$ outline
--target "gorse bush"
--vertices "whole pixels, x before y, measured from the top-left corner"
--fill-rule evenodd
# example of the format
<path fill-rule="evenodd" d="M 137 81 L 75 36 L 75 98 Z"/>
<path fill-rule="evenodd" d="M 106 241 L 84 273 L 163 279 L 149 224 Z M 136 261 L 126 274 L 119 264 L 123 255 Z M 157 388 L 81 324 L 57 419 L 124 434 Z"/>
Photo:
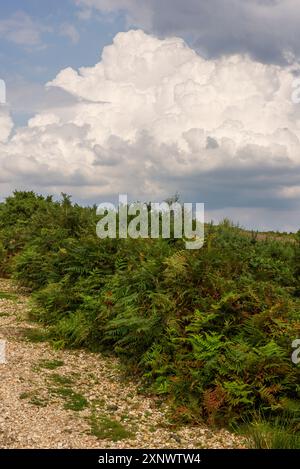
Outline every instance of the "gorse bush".
<path fill-rule="evenodd" d="M 193 251 L 185 250 L 182 240 L 145 239 L 101 240 L 96 237 L 96 210 L 72 204 L 70 198 L 64 195 L 60 203 L 31 193 L 17 192 L 0 205 L 0 258 L 2 274 L 10 275 L 33 291 L 32 317 L 48 327 L 52 340 L 57 347 L 85 347 L 113 352 L 123 359 L 129 368 L 140 374 L 152 391 L 166 396 L 174 407 L 174 418 L 198 421 L 204 419 L 213 424 L 237 421 L 255 411 L 261 411 L 271 420 L 288 412 L 291 420 L 297 419 L 300 402 L 300 367 L 291 362 L 292 341 L 300 336 L 300 246 L 298 237 L 253 236 L 226 221 L 218 226 L 207 225 L 204 248 Z"/>

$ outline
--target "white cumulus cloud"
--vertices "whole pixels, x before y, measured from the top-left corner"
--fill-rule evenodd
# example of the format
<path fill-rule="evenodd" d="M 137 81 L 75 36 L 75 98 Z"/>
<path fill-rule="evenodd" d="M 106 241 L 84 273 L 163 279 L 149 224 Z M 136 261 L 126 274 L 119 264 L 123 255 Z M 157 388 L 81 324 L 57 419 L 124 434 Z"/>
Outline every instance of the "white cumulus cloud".
<path fill-rule="evenodd" d="M 3 188 L 21 185 L 50 192 L 64 190 L 81 199 L 101 201 L 105 198 L 123 191 L 134 197 L 162 198 L 178 191 L 191 200 L 207 202 L 211 210 L 223 210 L 226 206 L 263 207 L 278 205 L 278 200 L 285 199 L 280 204 L 282 211 L 296 200 L 292 197 L 300 183 L 300 108 L 291 101 L 293 74 L 285 68 L 256 62 L 245 56 L 237 55 L 211 60 L 203 59 L 180 38 L 159 39 L 138 30 L 118 34 L 111 45 L 105 48 L 100 61 L 95 66 L 76 70 L 69 68 L 63 70 L 46 86 L 59 88 L 73 95 L 74 103 L 38 113 L 29 122 L 26 128 L 17 129 L 7 142 L 9 123 L 0 117 L 0 155 Z"/>

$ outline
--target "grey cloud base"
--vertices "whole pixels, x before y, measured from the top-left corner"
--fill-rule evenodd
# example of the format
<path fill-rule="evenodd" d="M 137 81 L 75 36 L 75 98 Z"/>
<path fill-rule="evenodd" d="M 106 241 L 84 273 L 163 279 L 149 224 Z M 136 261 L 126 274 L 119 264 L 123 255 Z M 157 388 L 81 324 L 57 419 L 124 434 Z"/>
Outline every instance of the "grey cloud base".
<path fill-rule="evenodd" d="M 289 62 L 292 56 L 299 60 L 300 52 L 300 9 L 298 0 L 162 0 L 75 0 L 76 4 L 84 11 L 95 10 L 101 13 L 125 13 L 127 25 L 145 29 L 162 36 L 176 35 L 190 39 L 191 43 L 203 54 L 210 58 L 214 58 L 224 54 L 247 53 L 256 59 L 266 63 L 276 63 L 283 64 Z"/>

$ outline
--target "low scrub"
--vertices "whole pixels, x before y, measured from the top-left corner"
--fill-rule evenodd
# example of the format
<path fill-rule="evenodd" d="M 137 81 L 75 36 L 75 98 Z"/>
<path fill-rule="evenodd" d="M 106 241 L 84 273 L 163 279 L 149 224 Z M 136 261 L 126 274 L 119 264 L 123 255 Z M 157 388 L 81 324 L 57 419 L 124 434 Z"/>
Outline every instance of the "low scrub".
<path fill-rule="evenodd" d="M 97 220 L 95 208 L 82 208 L 72 203 L 67 195 L 59 202 L 30 193 L 16 193 L 0 206 L 0 257 L 3 274 L 10 275 L 33 291 L 32 318 L 47 326 L 47 333 L 56 347 L 85 347 L 95 350 L 104 350 L 117 354 L 129 368 L 140 375 L 151 390 L 166 397 L 174 407 L 174 419 L 190 421 L 206 420 L 212 424 L 237 422 L 256 411 L 263 412 L 269 423 L 289 412 L 291 421 L 297 418 L 300 401 L 300 367 L 291 361 L 292 341 L 300 337 L 300 248 L 298 236 L 286 235 L 283 243 L 281 238 L 267 235 L 260 239 L 225 221 L 217 226 L 207 225 L 204 248 L 193 251 L 185 250 L 182 241 L 173 239 L 101 240 L 96 237 L 95 228 Z"/>

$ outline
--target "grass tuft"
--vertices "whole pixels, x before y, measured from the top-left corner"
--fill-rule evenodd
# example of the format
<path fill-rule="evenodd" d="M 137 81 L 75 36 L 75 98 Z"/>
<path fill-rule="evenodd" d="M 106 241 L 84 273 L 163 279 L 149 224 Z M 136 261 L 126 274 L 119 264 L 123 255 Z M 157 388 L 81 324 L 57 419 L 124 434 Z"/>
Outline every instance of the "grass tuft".
<path fill-rule="evenodd" d="M 64 362 L 61 360 L 40 360 L 38 366 L 41 368 L 52 370 L 53 370 L 64 365 Z"/>
<path fill-rule="evenodd" d="M 68 410 L 79 411 L 83 410 L 89 406 L 89 404 L 86 398 L 81 394 L 74 391 L 71 388 L 67 387 L 61 387 L 57 388 L 53 388 L 49 391 L 59 396 L 65 400 L 64 408 Z"/>
<path fill-rule="evenodd" d="M 95 413 L 93 413 L 90 418 L 91 430 L 91 434 L 95 436 L 99 439 L 105 440 L 106 439 L 115 442 L 125 439 L 131 439 L 135 436 L 131 431 L 127 430 L 120 422 L 111 419 L 106 416 L 100 416 Z"/>

